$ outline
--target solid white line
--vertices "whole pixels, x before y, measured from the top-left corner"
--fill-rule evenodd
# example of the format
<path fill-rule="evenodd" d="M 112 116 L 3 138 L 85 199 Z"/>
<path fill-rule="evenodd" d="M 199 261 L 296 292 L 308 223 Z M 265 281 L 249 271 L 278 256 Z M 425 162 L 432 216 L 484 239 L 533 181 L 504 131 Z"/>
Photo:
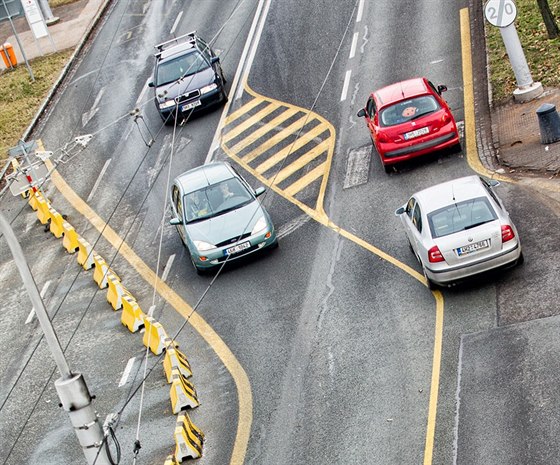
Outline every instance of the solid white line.
<path fill-rule="evenodd" d="M 183 14 L 183 11 L 181 11 L 177 17 L 175 21 L 171 30 L 170 29 L 170 34 L 172 34 L 173 35 L 177 26 L 178 26 L 179 21 L 180 21 Z"/>
<path fill-rule="evenodd" d="M 359 34 L 357 31 L 355 34 L 354 32 L 351 48 L 349 58 L 352 59 L 355 55 L 357 44 Z"/>
<path fill-rule="evenodd" d="M 49 281 L 46 281 L 40 293 L 40 297 L 43 299 L 51 283 L 51 280 L 47 280 Z M 33 307 L 30 312 L 25 322 L 26 325 L 32 321 L 35 314 L 35 308 Z"/>
<path fill-rule="evenodd" d="M 250 68 L 243 74 L 243 69 L 247 61 L 247 57 L 248 51 L 251 46 L 257 25 L 261 18 L 261 14 L 263 25 L 267 14 L 270 0 L 260 0 L 242 54 L 231 86 L 230 93 L 237 93 L 238 89 L 242 89 L 244 85 L 244 81 L 241 79 L 241 75 L 246 76 Z M 231 105 L 235 99 L 230 98 L 224 107 L 215 133 L 207 155 L 205 160 L 205 164 L 209 163 L 212 159 L 214 153 L 219 146 L 219 140 L 221 136 L 221 132 L 224 125 L 224 121 L 228 114 Z M 264 13 L 262 13 L 263 7 L 267 3 L 267 7 Z"/>
<path fill-rule="evenodd" d="M 93 187 L 86 201 L 88 203 L 91 201 L 95 193 L 98 188 L 102 178 L 106 171 L 108 167 L 108 166 L 112 159 L 110 157 L 105 163 Z"/>
<path fill-rule="evenodd" d="M 346 99 L 349 86 L 350 82 L 351 74 L 351 70 L 347 70 L 344 82 L 341 96 L 340 101 L 344 101 Z"/>
<path fill-rule="evenodd" d="M 364 4 L 364 0 L 360 0 L 356 21 L 357 23 L 361 21 L 363 12 Z"/>
<path fill-rule="evenodd" d="M 120 381 L 117 387 L 121 387 L 126 384 L 131 371 L 135 362 L 136 357 L 131 357 L 128 361 Z"/>
<path fill-rule="evenodd" d="M 174 261 L 176 255 L 174 254 L 172 254 L 168 259 L 161 277 L 161 279 L 164 283 L 165 282 L 168 276 L 172 265 Z"/>

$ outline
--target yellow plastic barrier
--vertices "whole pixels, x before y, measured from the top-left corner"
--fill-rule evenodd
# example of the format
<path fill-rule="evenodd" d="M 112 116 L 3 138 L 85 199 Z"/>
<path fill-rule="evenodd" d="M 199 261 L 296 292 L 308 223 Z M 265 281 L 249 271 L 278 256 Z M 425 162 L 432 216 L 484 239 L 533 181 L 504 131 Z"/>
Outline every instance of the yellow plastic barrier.
<path fill-rule="evenodd" d="M 108 287 L 107 296 L 107 300 L 112 306 L 114 310 L 118 310 L 122 308 L 122 300 L 124 295 L 130 295 L 129 291 L 127 290 L 121 282 L 119 277 L 110 270 L 107 275 L 107 281 Z"/>
<path fill-rule="evenodd" d="M 202 457 L 202 453 L 204 436 L 201 430 L 196 427 L 192 422 L 186 412 L 182 412 L 178 417 L 175 429 L 174 436 L 176 444 L 175 459 L 182 463 L 185 458 L 190 457 L 194 459 Z"/>
<path fill-rule="evenodd" d="M 143 313 L 135 299 L 129 295 L 124 295 L 122 299 L 122 306 L 121 323 L 125 326 L 132 332 L 136 332 L 144 326 L 144 322 L 145 314 Z"/>
<path fill-rule="evenodd" d="M 170 397 L 172 406 L 172 410 L 174 414 L 178 413 L 188 407 L 193 408 L 198 407 L 200 404 L 198 400 L 196 391 L 193 384 L 187 379 L 177 370 L 173 368 L 172 373 L 172 381 L 170 391 Z"/>
<path fill-rule="evenodd" d="M 79 249 L 79 245 L 78 240 L 80 236 L 77 233 L 71 224 L 65 221 L 62 225 L 63 231 L 63 245 L 69 253 L 73 254 Z"/>
<path fill-rule="evenodd" d="M 93 267 L 93 257 L 94 253 L 92 245 L 86 240 L 82 237 L 78 237 L 78 251 L 77 260 L 80 265 L 86 270 L 88 270 Z"/>
<path fill-rule="evenodd" d="M 63 227 L 64 220 L 61 214 L 59 213 L 53 208 L 49 205 L 50 222 L 49 220 L 50 226 L 50 230 L 53 235 L 57 238 L 62 237 L 64 232 Z"/>
<path fill-rule="evenodd" d="M 172 378 L 172 372 L 177 369 L 183 377 L 188 378 L 192 375 L 192 370 L 188 361 L 186 357 L 182 352 L 175 348 L 168 347 L 163 361 L 163 366 L 165 374 L 166 374 L 167 382 L 171 384 Z"/>
<path fill-rule="evenodd" d="M 49 205 L 49 203 L 45 198 L 41 197 L 42 198 L 37 198 L 37 211 L 36 209 L 37 216 L 39 220 L 42 224 L 47 224 L 50 218 Z"/>
<path fill-rule="evenodd" d="M 177 462 L 174 456 L 175 455 L 169 455 L 168 457 L 167 455 L 164 465 L 177 465 L 180 463 L 178 462 Z"/>
<path fill-rule="evenodd" d="M 143 338 L 143 344 L 147 347 L 156 355 L 161 354 L 166 347 L 165 340 L 169 339 L 162 325 L 153 318 L 148 316 L 144 318 L 145 332 Z"/>
<path fill-rule="evenodd" d="M 93 280 L 97 283 L 99 288 L 102 289 L 106 288 L 108 285 L 108 276 L 110 269 L 106 262 L 101 256 L 94 252 L 93 257 L 94 267 Z"/>
<path fill-rule="evenodd" d="M 44 198 L 40 192 L 39 191 L 35 192 L 31 189 L 26 192 L 29 192 L 29 200 L 28 202 L 31 207 L 34 211 L 37 211 L 38 206 L 38 202 L 40 199 L 44 200 Z"/>

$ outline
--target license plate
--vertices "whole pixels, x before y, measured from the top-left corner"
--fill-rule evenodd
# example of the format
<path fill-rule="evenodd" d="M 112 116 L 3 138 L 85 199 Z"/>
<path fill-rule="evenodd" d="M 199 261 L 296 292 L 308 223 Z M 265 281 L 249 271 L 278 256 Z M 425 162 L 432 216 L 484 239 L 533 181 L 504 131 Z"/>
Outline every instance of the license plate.
<path fill-rule="evenodd" d="M 409 140 L 429 133 L 429 129 L 428 127 L 424 127 L 419 129 L 412 131 L 409 132 L 404 135 L 405 140 Z"/>
<path fill-rule="evenodd" d="M 200 100 L 196 100 L 198 101 L 191 102 L 182 106 L 181 109 L 183 112 L 191 109 L 201 105 L 201 101 Z"/>
<path fill-rule="evenodd" d="M 246 242 L 239 244 L 229 248 L 224 251 L 225 255 L 229 255 L 234 254 L 249 248 L 250 246 L 250 242 Z"/>
<path fill-rule="evenodd" d="M 459 256 L 467 255 L 469 254 L 477 251 L 483 249 L 488 248 L 490 244 L 489 240 L 485 240 L 472 244 L 470 244 L 456 249 L 458 257 Z"/>

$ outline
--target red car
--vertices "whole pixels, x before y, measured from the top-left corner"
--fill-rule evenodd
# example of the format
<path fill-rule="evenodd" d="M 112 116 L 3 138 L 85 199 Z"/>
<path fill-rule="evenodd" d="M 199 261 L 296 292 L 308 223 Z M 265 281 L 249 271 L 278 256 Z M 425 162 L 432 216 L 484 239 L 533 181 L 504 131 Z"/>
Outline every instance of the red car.
<path fill-rule="evenodd" d="M 390 85 L 374 92 L 369 97 L 365 108 L 358 112 L 358 117 L 364 117 L 371 132 L 372 140 L 381 158 L 382 163 L 386 172 L 390 172 L 396 163 L 439 150 L 452 147 L 460 151 L 460 144 L 458 130 L 453 116 L 447 104 L 440 94 L 448 89 L 445 85 L 434 86 L 427 78 L 416 78 Z"/>

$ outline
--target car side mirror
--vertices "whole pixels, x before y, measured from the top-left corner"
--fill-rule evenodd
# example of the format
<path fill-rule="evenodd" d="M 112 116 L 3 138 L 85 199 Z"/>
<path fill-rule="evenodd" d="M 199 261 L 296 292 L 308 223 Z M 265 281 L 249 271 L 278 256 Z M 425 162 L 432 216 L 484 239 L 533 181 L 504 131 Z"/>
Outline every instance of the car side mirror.
<path fill-rule="evenodd" d="M 361 109 L 357 114 L 358 117 L 364 117 L 366 116 L 366 112 L 365 109 Z"/>
<path fill-rule="evenodd" d="M 152 87 L 151 88 L 155 87 L 154 83 L 155 82 L 151 81 L 148 83 L 148 87 Z"/>
<path fill-rule="evenodd" d="M 492 179 L 488 181 L 488 184 L 492 187 L 498 187 L 500 184 L 500 182 L 494 179 Z"/>
<path fill-rule="evenodd" d="M 261 186 L 261 187 L 256 188 L 254 192 L 256 197 L 260 196 L 261 195 L 266 191 L 265 187 Z"/>
<path fill-rule="evenodd" d="M 171 219 L 170 218 L 169 224 L 172 225 L 180 225 L 182 224 L 182 220 L 176 217 Z"/>
<path fill-rule="evenodd" d="M 399 216 L 403 214 L 406 210 L 405 206 L 403 206 L 399 208 L 395 211 L 395 216 Z"/>
<path fill-rule="evenodd" d="M 220 60 L 221 59 L 217 56 L 213 56 L 211 59 L 211 64 L 214 64 L 219 62 Z"/>
<path fill-rule="evenodd" d="M 437 89 L 439 94 L 441 95 L 441 93 L 446 91 L 448 90 L 446 85 L 438 85 Z"/>

